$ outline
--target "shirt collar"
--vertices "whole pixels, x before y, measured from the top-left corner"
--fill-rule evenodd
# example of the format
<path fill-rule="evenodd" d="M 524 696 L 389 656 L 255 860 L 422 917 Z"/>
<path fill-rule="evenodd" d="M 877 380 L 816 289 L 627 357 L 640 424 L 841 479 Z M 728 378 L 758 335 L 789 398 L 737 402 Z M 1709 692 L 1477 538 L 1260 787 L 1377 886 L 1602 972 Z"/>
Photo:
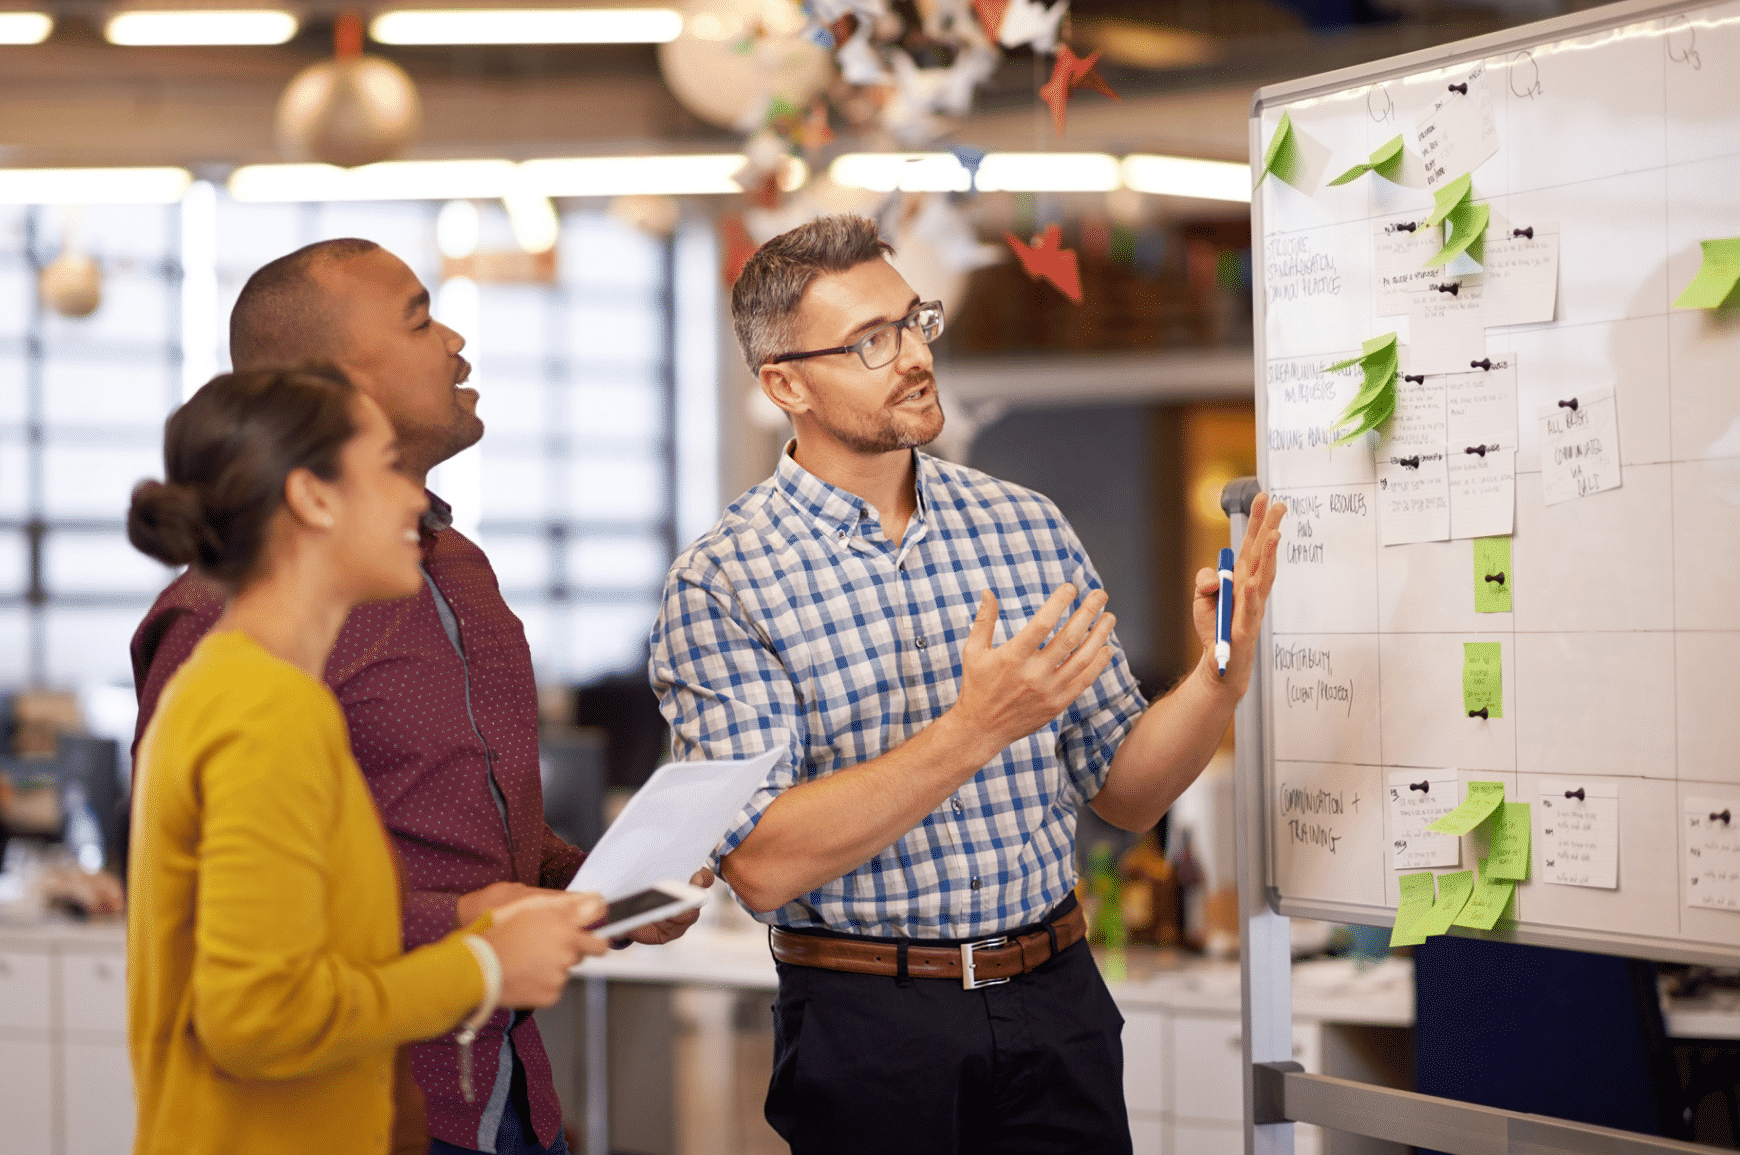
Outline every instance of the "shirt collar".
<path fill-rule="evenodd" d="M 451 506 L 432 491 L 425 490 L 429 503 L 419 520 L 420 536 L 425 547 L 431 546 L 436 535 L 452 526 L 453 522 Z"/>
<path fill-rule="evenodd" d="M 823 535 L 843 541 L 855 538 L 861 531 L 861 523 L 870 516 L 870 507 L 864 499 L 824 481 L 797 463 L 793 454 L 797 441 L 793 439 L 786 443 L 781 453 L 774 479 L 775 486 L 800 513 L 808 517 Z M 914 450 L 916 510 L 914 516 L 915 524 L 923 521 L 928 505 L 926 493 L 928 476 L 933 464 L 927 456 Z"/>

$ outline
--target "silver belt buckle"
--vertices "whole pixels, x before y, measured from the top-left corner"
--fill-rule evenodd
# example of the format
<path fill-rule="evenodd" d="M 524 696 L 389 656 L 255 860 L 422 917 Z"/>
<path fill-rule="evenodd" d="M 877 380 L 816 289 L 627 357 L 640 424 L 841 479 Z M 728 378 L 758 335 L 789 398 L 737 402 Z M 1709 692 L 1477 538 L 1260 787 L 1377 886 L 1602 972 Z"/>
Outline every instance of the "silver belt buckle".
<path fill-rule="evenodd" d="M 994 985 L 1004 984 L 1010 981 L 1009 977 L 982 979 L 976 978 L 974 956 L 976 951 L 983 949 L 992 949 L 1007 945 L 1008 939 L 1004 936 L 975 942 L 961 943 L 960 948 L 962 963 L 962 985 L 964 989 L 972 990 Z"/>

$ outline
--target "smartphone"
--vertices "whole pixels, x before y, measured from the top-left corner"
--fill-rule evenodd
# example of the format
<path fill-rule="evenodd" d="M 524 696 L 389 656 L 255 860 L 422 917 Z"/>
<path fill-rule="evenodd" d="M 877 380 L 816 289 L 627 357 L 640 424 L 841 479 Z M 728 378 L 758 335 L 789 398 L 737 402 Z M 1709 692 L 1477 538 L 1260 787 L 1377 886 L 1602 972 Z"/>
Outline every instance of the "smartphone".
<path fill-rule="evenodd" d="M 587 929 L 601 938 L 616 938 L 642 926 L 670 918 L 703 905 L 709 896 L 706 890 L 683 882 L 663 881 L 653 886 L 609 902 L 603 919 Z"/>

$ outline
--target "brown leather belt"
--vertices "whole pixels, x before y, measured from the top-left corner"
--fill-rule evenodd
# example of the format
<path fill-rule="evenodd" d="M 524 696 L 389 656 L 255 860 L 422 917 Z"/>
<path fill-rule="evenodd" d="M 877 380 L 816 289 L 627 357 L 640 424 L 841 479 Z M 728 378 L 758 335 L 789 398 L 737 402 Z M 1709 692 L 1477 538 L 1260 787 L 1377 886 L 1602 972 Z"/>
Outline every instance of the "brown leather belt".
<path fill-rule="evenodd" d="M 906 943 L 905 964 L 908 977 L 959 979 L 966 990 L 1008 981 L 1012 977 L 1032 971 L 1053 956 L 1052 939 L 1054 933 L 1057 953 L 1086 937 L 1087 923 L 1082 909 L 1078 905 L 1049 924 L 1051 934 L 1045 928 L 1016 937 L 995 937 L 952 946 L 926 946 Z M 899 976 L 901 943 L 803 935 L 774 927 L 771 936 L 772 955 L 782 963 L 877 976 Z"/>

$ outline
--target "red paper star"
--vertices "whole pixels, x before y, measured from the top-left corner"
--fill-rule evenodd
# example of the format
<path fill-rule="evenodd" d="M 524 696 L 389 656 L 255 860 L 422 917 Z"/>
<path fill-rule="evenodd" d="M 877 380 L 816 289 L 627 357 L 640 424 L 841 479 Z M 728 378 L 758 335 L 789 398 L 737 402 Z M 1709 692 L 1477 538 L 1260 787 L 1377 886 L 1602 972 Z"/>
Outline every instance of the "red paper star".
<path fill-rule="evenodd" d="M 742 269 L 758 247 L 739 216 L 727 215 L 718 222 L 724 251 L 721 266 L 721 275 L 726 287 L 730 288 L 735 282 Z"/>
<path fill-rule="evenodd" d="M 1000 29 L 1009 4 L 1009 0 L 974 0 L 974 7 L 988 35 L 993 42 L 997 42 Z"/>
<path fill-rule="evenodd" d="M 1084 59 L 1077 57 L 1067 45 L 1060 45 L 1052 77 L 1040 90 L 1041 99 L 1051 108 L 1055 130 L 1061 136 L 1065 130 L 1066 108 L 1070 93 L 1084 87 L 1092 88 L 1113 99 L 1120 99 L 1094 67 L 1101 54 L 1097 50 Z"/>
<path fill-rule="evenodd" d="M 829 123 L 828 107 L 825 101 L 819 100 L 812 105 L 808 116 L 800 130 L 799 137 L 802 147 L 809 152 L 814 152 L 835 139 Z"/>
<path fill-rule="evenodd" d="M 1048 280 L 1071 300 L 1079 304 L 1083 298 L 1076 252 L 1061 248 L 1061 227 L 1053 223 L 1029 245 L 1024 244 L 1012 234 L 1006 234 L 1006 239 L 1024 270 L 1031 278 Z"/>

